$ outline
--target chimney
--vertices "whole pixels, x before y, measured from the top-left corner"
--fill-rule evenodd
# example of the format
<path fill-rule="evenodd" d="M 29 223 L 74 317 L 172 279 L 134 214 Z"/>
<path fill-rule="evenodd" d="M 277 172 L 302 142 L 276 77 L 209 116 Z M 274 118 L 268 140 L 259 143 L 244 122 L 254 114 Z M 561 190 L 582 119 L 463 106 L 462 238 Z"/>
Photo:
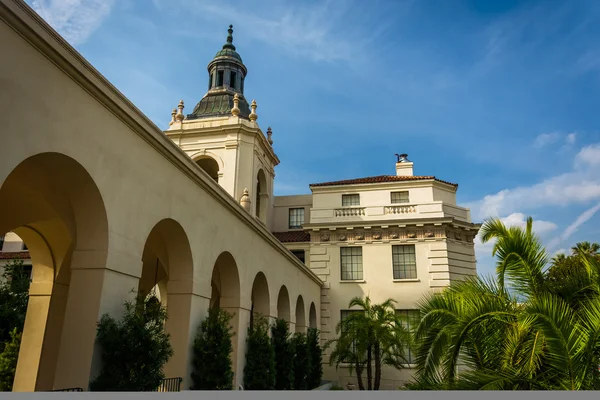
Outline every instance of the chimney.
<path fill-rule="evenodd" d="M 413 176 L 413 162 L 409 161 L 406 154 L 394 154 L 397 156 L 396 171 L 396 176 Z"/>

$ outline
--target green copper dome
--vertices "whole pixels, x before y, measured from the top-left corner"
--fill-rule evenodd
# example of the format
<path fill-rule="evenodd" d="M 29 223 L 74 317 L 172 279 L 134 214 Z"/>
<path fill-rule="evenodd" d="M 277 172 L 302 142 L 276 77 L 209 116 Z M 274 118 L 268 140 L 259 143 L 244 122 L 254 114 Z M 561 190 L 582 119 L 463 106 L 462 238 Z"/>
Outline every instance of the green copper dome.
<path fill-rule="evenodd" d="M 220 51 L 216 53 L 215 58 L 222 57 L 229 57 L 237 59 L 242 64 L 242 59 L 240 55 L 236 52 L 236 48 L 233 44 L 233 39 L 232 35 L 233 31 L 232 27 L 234 26 L 230 25 L 228 30 L 228 34 L 226 43 L 225 43 Z"/>

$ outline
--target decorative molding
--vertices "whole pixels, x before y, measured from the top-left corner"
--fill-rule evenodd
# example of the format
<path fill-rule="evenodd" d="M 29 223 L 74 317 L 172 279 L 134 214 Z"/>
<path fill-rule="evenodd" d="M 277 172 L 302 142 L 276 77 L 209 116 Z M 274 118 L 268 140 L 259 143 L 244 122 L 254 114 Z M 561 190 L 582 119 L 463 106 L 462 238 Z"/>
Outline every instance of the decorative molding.
<path fill-rule="evenodd" d="M 328 233 L 322 233 L 320 236 L 320 240 L 323 242 L 328 242 L 330 239 L 330 234 Z"/>
<path fill-rule="evenodd" d="M 382 239 L 382 235 L 381 232 L 377 232 L 373 233 L 373 239 L 376 240 L 380 240 Z"/>

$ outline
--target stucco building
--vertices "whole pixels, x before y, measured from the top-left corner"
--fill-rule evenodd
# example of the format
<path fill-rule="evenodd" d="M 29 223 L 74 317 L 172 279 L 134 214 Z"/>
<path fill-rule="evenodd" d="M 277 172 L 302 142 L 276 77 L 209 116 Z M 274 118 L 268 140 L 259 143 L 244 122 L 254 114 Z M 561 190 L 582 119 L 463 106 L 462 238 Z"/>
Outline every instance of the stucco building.
<path fill-rule="evenodd" d="M 94 344 L 95 322 L 103 312 L 117 314 L 131 287 L 147 290 L 156 285 L 169 314 L 167 331 L 171 332 L 176 354 L 167 366 L 167 375 L 184 377 L 184 387 L 189 387 L 190 348 L 195 330 L 211 304 L 217 304 L 235 313 L 234 364 L 238 386 L 242 381 L 246 328 L 251 311 L 289 320 L 292 330 L 302 332 L 309 326 L 320 328 L 322 342 L 333 338 L 336 324 L 347 314 L 351 297 L 369 295 L 374 303 L 393 297 L 399 313 L 411 315 L 420 296 L 476 272 L 473 240 L 480 226 L 471 222 L 469 210 L 456 205 L 457 185 L 429 176 L 414 175 L 413 164 L 406 155 L 398 155 L 394 174 L 311 184 L 304 195 L 274 196 L 275 169 L 280 161 L 274 151 L 271 129 L 263 131 L 258 124 L 257 102 L 247 100 L 243 85 L 249 71 L 234 45 L 231 25 L 225 43 L 207 66 L 208 90 L 188 114 L 182 101 L 172 111 L 170 125 L 161 132 L 28 7 L 20 0 L 0 0 L 0 45 L 17 56 L 0 64 L 0 81 L 17 83 L 6 88 L 10 96 L 0 98 L 0 125 L 11 129 L 0 130 L 4 146 L 0 160 L 0 235 L 6 233 L 0 259 L 19 257 L 32 267 L 32 289 L 14 390 L 43 390 L 86 385 L 99 364 Z M 402 371 L 384 370 L 382 389 L 395 389 L 410 375 L 410 368 Z M 337 370 L 325 366 L 325 378 L 344 384 L 354 381 L 345 367 Z M 33 121 L 22 109 L 3 104 L 9 98 L 39 110 Z M 56 124 L 43 123 L 49 116 Z"/>

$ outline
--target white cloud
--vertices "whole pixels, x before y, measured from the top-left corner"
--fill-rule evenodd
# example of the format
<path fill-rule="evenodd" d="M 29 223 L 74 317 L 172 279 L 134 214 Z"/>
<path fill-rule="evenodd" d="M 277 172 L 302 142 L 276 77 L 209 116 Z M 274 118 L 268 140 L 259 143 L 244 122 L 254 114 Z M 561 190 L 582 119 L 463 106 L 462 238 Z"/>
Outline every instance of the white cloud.
<path fill-rule="evenodd" d="M 566 144 L 567 144 L 571 145 L 575 143 L 577 134 L 574 132 L 568 134 L 565 139 Z"/>
<path fill-rule="evenodd" d="M 534 147 L 539 148 L 544 147 L 557 142 L 560 138 L 561 135 L 557 132 L 553 132 L 551 133 L 544 133 L 537 136 L 534 142 Z"/>
<path fill-rule="evenodd" d="M 32 2 L 32 8 L 51 26 L 72 45 L 74 46 L 84 43 L 100 26 L 102 22 L 109 14 L 116 0 L 36 0 Z"/>
<path fill-rule="evenodd" d="M 472 210 L 472 215 L 478 219 L 484 219 L 488 217 L 496 217 L 529 210 L 539 209 L 546 206 L 567 206 L 573 204 L 583 204 L 600 199 L 600 147 L 600 143 L 583 147 L 575 157 L 571 171 L 551 177 L 530 186 L 523 186 L 504 189 L 494 194 L 487 195 L 482 199 L 468 205 Z"/>
<path fill-rule="evenodd" d="M 564 231 L 561 235 L 555 238 L 550 241 L 547 247 L 551 249 L 563 242 L 575 233 L 579 228 L 582 225 L 591 219 L 600 209 L 600 202 L 598 204 L 588 209 L 579 215 L 574 222 L 569 225 Z"/>

